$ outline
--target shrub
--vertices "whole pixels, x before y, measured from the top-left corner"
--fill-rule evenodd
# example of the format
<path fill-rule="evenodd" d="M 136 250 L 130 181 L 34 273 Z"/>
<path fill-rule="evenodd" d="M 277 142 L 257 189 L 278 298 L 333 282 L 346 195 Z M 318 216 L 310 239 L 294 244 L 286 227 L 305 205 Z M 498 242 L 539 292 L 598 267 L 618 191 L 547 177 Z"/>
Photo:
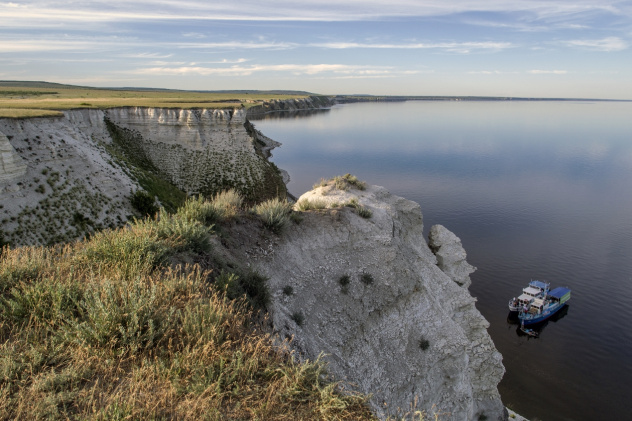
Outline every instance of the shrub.
<path fill-rule="evenodd" d="M 328 180 L 321 178 L 318 182 L 313 185 L 313 189 L 315 189 L 319 187 L 324 187 L 328 185 Z"/>
<path fill-rule="evenodd" d="M 238 192 L 234 189 L 228 189 L 230 190 L 223 191 L 215 195 L 212 202 L 216 208 L 220 213 L 220 217 L 223 219 L 229 219 L 235 216 L 241 207 L 243 203 L 243 196 Z"/>
<path fill-rule="evenodd" d="M 419 341 L 419 345 L 420 349 L 424 351 L 428 349 L 430 345 L 429 341 L 426 338 L 422 337 Z"/>
<path fill-rule="evenodd" d="M 374 281 L 374 279 L 372 275 L 366 272 L 361 274 L 360 279 L 365 285 L 369 285 L 373 283 Z"/>
<path fill-rule="evenodd" d="M 130 200 L 132 206 L 143 216 L 154 216 L 158 212 L 159 208 L 156 206 L 154 197 L 148 193 L 140 190 L 137 190 L 132 196 Z"/>
<path fill-rule="evenodd" d="M 156 219 L 143 221 L 137 223 L 140 225 L 156 226 L 159 238 L 173 240 L 173 247 L 175 251 L 191 250 L 199 252 L 207 251 L 210 249 L 209 236 L 211 232 L 211 227 L 207 227 L 197 220 L 189 220 L 178 215 L 170 215 L 162 208 Z"/>
<path fill-rule="evenodd" d="M 284 295 L 289 296 L 293 295 L 294 291 L 292 286 L 288 285 L 284 287 L 282 291 Z"/>
<path fill-rule="evenodd" d="M 292 313 L 291 318 L 299 327 L 303 327 L 305 316 L 300 312 L 297 311 Z"/>
<path fill-rule="evenodd" d="M 239 276 L 235 273 L 222 271 L 215 279 L 215 287 L 220 291 L 225 292 L 228 298 L 235 299 L 245 296 L 248 301 L 254 308 L 261 309 L 265 309 L 269 302 L 269 292 L 266 283 L 268 279 L 254 271 L 248 272 Z"/>
<path fill-rule="evenodd" d="M 255 206 L 254 211 L 261 219 L 265 227 L 274 232 L 279 233 L 287 223 L 289 219 L 289 215 L 292 209 L 290 204 L 285 200 L 281 200 L 277 198 L 270 199 L 260 204 Z"/>
<path fill-rule="evenodd" d="M 348 287 L 350 283 L 350 279 L 349 275 L 345 274 L 346 275 L 341 276 L 338 281 L 341 287 L 341 291 L 345 294 L 348 293 Z"/>

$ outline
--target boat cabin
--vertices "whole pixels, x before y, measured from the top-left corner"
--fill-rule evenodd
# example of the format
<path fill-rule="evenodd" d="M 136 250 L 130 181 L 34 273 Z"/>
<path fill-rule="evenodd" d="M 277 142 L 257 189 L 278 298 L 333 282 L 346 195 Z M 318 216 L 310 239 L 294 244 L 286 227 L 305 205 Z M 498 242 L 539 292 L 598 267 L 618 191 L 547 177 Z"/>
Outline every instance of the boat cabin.
<path fill-rule="evenodd" d="M 532 287 L 530 286 L 523 289 L 523 295 L 527 295 L 533 297 L 537 297 L 543 291 L 538 288 Z"/>
<path fill-rule="evenodd" d="M 545 303 L 546 302 L 542 299 L 537 298 L 532 301 L 529 309 L 529 313 L 534 314 L 540 314 L 544 307 Z"/>

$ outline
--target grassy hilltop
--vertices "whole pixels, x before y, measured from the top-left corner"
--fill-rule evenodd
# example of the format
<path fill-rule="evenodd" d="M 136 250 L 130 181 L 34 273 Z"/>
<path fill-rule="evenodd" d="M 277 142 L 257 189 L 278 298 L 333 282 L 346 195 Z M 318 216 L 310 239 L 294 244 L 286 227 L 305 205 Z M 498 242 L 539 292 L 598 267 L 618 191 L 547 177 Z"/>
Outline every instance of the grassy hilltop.
<path fill-rule="evenodd" d="M 304 92 L 280 91 L 265 91 L 205 92 L 170 90 L 125 88 L 121 89 L 103 89 L 39 82 L 24 82 L 0 81 L 0 117 L 19 118 L 61 115 L 61 110 L 84 108 L 95 108 L 102 109 L 131 106 L 148 107 L 181 108 L 187 109 L 196 108 L 229 108 L 250 107 L 272 99 L 281 100 L 307 97 L 311 94 Z"/>

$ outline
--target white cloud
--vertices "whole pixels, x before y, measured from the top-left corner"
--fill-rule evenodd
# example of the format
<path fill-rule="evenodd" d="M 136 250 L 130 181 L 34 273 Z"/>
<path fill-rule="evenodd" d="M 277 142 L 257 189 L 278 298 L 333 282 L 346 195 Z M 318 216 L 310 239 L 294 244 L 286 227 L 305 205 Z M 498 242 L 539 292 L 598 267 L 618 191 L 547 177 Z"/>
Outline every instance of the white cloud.
<path fill-rule="evenodd" d="M 567 46 L 599 51 L 609 52 L 620 51 L 627 49 L 629 47 L 628 43 L 620 38 L 616 37 L 608 37 L 603 39 L 591 40 L 573 40 L 562 42 Z"/>
<path fill-rule="evenodd" d="M 561 75 L 566 74 L 569 72 L 565 70 L 528 70 L 527 73 L 532 74 L 550 74 Z"/>
<path fill-rule="evenodd" d="M 338 75 L 347 75 L 371 77 L 384 76 L 395 72 L 391 67 L 383 66 L 369 66 L 337 64 L 279 64 L 277 65 L 262 65 L 219 67 L 187 66 L 162 66 L 138 69 L 132 72 L 133 74 L 156 75 L 195 75 L 206 76 L 215 75 L 246 76 L 262 72 L 281 72 L 290 73 L 296 75 L 315 75 L 325 73 L 330 73 Z M 401 71 L 396 73 L 403 74 Z"/>
<path fill-rule="evenodd" d="M 492 50 L 497 51 L 514 47 L 513 43 L 505 42 L 492 42 L 487 41 L 483 42 L 454 42 L 432 43 L 406 43 L 408 44 L 370 43 L 335 42 L 311 44 L 311 46 L 316 47 L 335 49 L 426 49 L 442 49 L 450 52 L 465 53 L 478 50 Z"/>
<path fill-rule="evenodd" d="M 176 2 L 164 0 L 93 0 L 89 2 L 62 2 L 47 0 L 26 0 L 19 3 L 0 3 L 0 20 L 11 26 L 30 24 L 34 25 L 67 23 L 72 22 L 78 23 L 135 20 L 139 21 L 188 19 L 219 20 L 334 21 L 373 20 L 392 17 L 443 16 L 472 12 L 529 13 L 537 18 L 566 17 L 581 13 L 594 12 L 604 12 L 612 14 L 623 14 L 626 3 L 616 0 L 578 0 L 571 2 L 563 0 L 525 0 L 518 2 L 514 0 L 454 0 L 441 2 L 410 0 L 392 0 L 388 2 L 381 0 L 303 0 L 299 2 L 287 0 L 277 0 L 273 2 L 246 0 L 239 2 L 220 2 L 201 0 L 183 0 Z"/>
<path fill-rule="evenodd" d="M 122 57 L 131 58 L 138 58 L 157 59 L 162 59 L 169 58 L 173 56 L 173 54 L 150 53 L 143 53 L 145 52 L 141 53 L 126 54 L 122 55 Z"/>
<path fill-rule="evenodd" d="M 206 42 L 184 43 L 179 43 L 176 45 L 180 48 L 201 49 L 270 49 L 279 50 L 296 48 L 298 44 L 287 42 L 263 41 L 229 41 L 227 42 Z"/>

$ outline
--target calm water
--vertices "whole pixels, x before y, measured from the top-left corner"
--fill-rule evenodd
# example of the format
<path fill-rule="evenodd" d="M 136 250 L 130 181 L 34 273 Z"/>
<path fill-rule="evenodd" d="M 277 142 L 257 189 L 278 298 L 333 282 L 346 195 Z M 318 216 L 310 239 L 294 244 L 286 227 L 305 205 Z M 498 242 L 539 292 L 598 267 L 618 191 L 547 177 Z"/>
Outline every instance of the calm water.
<path fill-rule="evenodd" d="M 299 196 L 321 178 L 349 173 L 421 204 L 426 230 L 433 224 L 441 223 L 461 237 L 470 262 L 477 267 L 470 290 L 478 299 L 478 308 L 491 324 L 489 331 L 504 360 L 507 372 L 499 387 L 505 404 L 533 420 L 571 420 L 632 419 L 632 229 L 632 103 L 574 102 L 411 102 L 344 105 L 307 117 L 268 118 L 254 122 L 259 130 L 284 145 L 273 151 L 273 161 L 291 174 L 290 191 Z M 532 278 L 572 288 L 572 297 L 567 313 L 544 326 L 538 339 L 518 335 L 517 326 L 508 322 L 507 300 L 517 295 Z"/>

